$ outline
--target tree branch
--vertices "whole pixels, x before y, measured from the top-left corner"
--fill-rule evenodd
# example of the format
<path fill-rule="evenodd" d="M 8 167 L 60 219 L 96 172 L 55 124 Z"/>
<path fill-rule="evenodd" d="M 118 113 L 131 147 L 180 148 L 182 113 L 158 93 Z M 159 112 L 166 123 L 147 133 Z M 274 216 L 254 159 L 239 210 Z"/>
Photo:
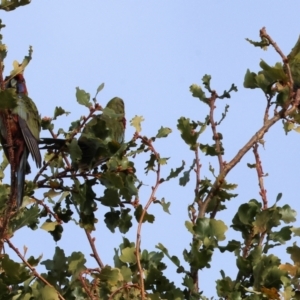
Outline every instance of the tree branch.
<path fill-rule="evenodd" d="M 152 144 L 152 141 L 146 138 L 139 135 L 137 135 L 136 138 L 140 138 L 144 144 L 145 143 L 149 148 L 149 149 L 155 156 L 156 157 L 158 166 L 156 171 L 156 182 L 154 187 L 152 187 L 152 191 L 148 201 L 145 206 L 142 212 L 138 225 L 136 241 L 136 255 L 137 263 L 139 271 L 140 283 L 141 295 L 141 299 L 144 300 L 145 298 L 144 276 L 143 275 L 144 273 L 141 265 L 140 258 L 141 233 L 142 226 L 143 220 L 147 211 L 149 207 L 155 199 L 155 194 L 160 184 L 160 168 L 161 166 L 159 162 L 160 157 L 159 154 L 154 148 Z"/>
<path fill-rule="evenodd" d="M 209 192 L 206 197 L 203 203 L 202 210 L 200 216 L 204 217 L 207 207 L 212 198 L 213 198 L 220 188 L 224 180 L 227 175 L 232 169 L 243 157 L 253 146 L 256 143 L 261 139 L 262 139 L 264 135 L 269 129 L 272 126 L 279 120 L 287 116 L 297 108 L 293 107 L 288 110 L 283 109 L 277 114 L 273 117 L 267 121 L 265 123 L 250 139 L 238 152 L 235 156 L 230 162 L 226 164 L 222 172 L 218 176 Z"/>
<path fill-rule="evenodd" d="M 214 111 L 216 107 L 215 106 L 215 102 L 218 96 L 216 92 L 214 91 L 212 91 L 211 98 L 209 99 L 210 113 L 210 119 L 211 127 L 213 134 L 213 139 L 215 140 L 216 146 L 216 150 L 218 158 L 219 164 L 219 172 L 222 172 L 224 166 L 223 164 L 223 160 L 221 152 L 221 145 L 220 138 L 217 132 L 216 128 L 216 124 L 214 120 Z"/>
<path fill-rule="evenodd" d="M 15 246 L 12 244 L 10 240 L 6 238 L 5 241 L 9 246 L 10 248 L 14 250 L 14 251 L 28 268 L 32 271 L 33 275 L 39 279 L 46 285 L 55 289 L 58 295 L 59 299 L 64 300 L 66 299 L 50 284 L 50 283 L 36 271 L 36 269 L 28 263 L 28 262 Z"/>
<path fill-rule="evenodd" d="M 266 189 L 264 187 L 264 183 L 263 178 L 264 174 L 260 158 L 258 151 L 258 143 L 255 143 L 253 147 L 253 151 L 255 158 L 257 174 L 258 178 L 258 182 L 260 190 L 260 192 L 259 193 L 262 198 L 263 204 L 263 209 L 267 209 L 268 207 L 268 202 L 266 193 L 267 193 Z"/>
<path fill-rule="evenodd" d="M 277 44 L 270 36 L 266 31 L 266 29 L 264 26 L 260 31 L 260 37 L 262 38 L 266 38 L 273 47 L 275 50 L 281 57 L 285 66 L 286 66 L 288 78 L 289 78 L 290 95 L 293 93 L 293 88 L 294 82 L 292 76 L 290 67 L 288 63 L 288 59 L 287 58 Z"/>
<path fill-rule="evenodd" d="M 95 241 L 95 238 L 92 238 L 90 233 L 85 229 L 85 232 L 91 247 L 93 252 L 94 253 L 90 255 L 93 257 L 94 257 L 98 264 L 101 269 L 105 268 L 104 267 L 104 265 L 98 254 L 97 249 L 96 249 L 94 241 Z"/>

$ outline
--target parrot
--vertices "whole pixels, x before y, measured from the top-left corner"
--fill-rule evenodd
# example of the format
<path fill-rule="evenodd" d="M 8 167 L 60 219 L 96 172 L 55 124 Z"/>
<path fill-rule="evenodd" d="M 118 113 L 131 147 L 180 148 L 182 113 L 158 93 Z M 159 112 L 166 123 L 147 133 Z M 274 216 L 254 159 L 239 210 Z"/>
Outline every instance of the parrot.
<path fill-rule="evenodd" d="M 124 102 L 120 97 L 115 97 L 109 101 L 104 109 L 104 113 L 92 116 L 91 120 L 85 125 L 81 135 L 78 140 L 78 145 L 81 151 L 81 158 L 77 161 L 73 161 L 72 165 L 76 170 L 79 169 L 83 171 L 91 170 L 104 162 L 118 150 L 124 141 L 124 137 L 126 125 L 125 110 Z M 59 149 L 63 148 L 63 151 L 71 151 L 65 148 L 66 143 L 66 139 L 44 138 L 40 138 L 40 144 L 46 144 L 46 146 L 40 149 Z"/>
<path fill-rule="evenodd" d="M 120 97 L 115 97 L 109 101 L 104 109 L 107 112 L 100 115 L 94 115 L 90 121 L 86 124 L 80 137 L 78 140 L 78 144 L 82 152 L 82 157 L 78 164 L 78 169 L 84 170 L 93 169 L 105 161 L 120 148 L 120 144 L 123 144 L 126 125 L 124 101 Z M 107 108 L 111 110 L 108 112 Z"/>
<path fill-rule="evenodd" d="M 0 115 L 0 141 L 3 147 L 6 156 L 10 164 L 14 164 L 15 168 L 15 185 L 10 188 L 16 192 L 17 208 L 18 210 L 22 204 L 24 191 L 25 174 L 32 172 L 28 160 L 29 152 L 38 167 L 41 167 L 42 160 L 38 144 L 41 127 L 41 122 L 39 113 L 35 104 L 28 96 L 26 84 L 23 74 L 20 73 L 11 78 L 6 78 L 7 82 L 6 87 L 15 89 L 16 93 L 17 106 L 10 111 L 8 116 L 2 113 Z M 7 131 L 5 117 L 7 117 L 11 132 L 13 145 L 7 145 Z M 9 161 L 9 147 L 12 147 L 14 154 L 14 161 Z"/>
<path fill-rule="evenodd" d="M 293 87 L 294 91 L 295 91 L 300 88 L 300 53 L 298 53 L 291 62 L 290 64 L 291 72 L 294 82 L 294 86 Z"/>

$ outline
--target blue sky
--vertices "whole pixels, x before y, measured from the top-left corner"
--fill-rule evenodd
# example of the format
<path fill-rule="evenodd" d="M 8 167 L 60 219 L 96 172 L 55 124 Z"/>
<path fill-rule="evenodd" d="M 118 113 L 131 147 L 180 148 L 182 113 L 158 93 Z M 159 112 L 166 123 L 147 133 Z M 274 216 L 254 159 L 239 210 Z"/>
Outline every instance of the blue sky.
<path fill-rule="evenodd" d="M 145 118 L 142 135 L 154 136 L 161 125 L 169 127 L 174 131 L 169 138 L 157 142 L 156 146 L 162 157 L 171 157 L 162 174 L 167 175 L 170 169 L 179 166 L 183 159 L 189 167 L 194 155 L 184 144 L 176 127 L 177 119 L 182 116 L 202 121 L 208 112 L 206 106 L 190 95 L 189 86 L 194 83 L 200 84 L 203 74 L 212 74 L 212 85 L 220 94 L 234 82 L 240 91 L 233 94 L 231 99 L 222 100 L 218 103 L 217 116 L 220 116 L 226 103 L 230 105 L 229 115 L 219 130 L 223 133 L 225 150 L 224 160 L 229 161 L 237 152 L 262 125 L 265 99 L 261 92 L 243 89 L 243 81 L 246 70 L 258 71 L 261 58 L 272 64 L 281 60 L 271 47 L 266 51 L 251 46 L 244 38 L 259 40 L 259 30 L 264 26 L 285 53 L 289 53 L 299 35 L 299 13 L 300 5 L 298 1 L 290 1 L 283 6 L 283 2 L 263 1 L 145 1 L 72 1 L 46 1 L 34 1 L 29 5 L 8 13 L 1 11 L 1 18 L 6 27 L 2 32 L 9 51 L 6 61 L 6 72 L 10 71 L 12 61 L 16 59 L 21 61 L 28 50 L 29 45 L 34 46 L 33 58 L 25 73 L 30 97 L 35 101 L 42 116 L 53 116 L 54 106 L 61 106 L 71 112 L 70 117 L 57 121 L 57 127 L 68 128 L 70 121 L 88 112 L 76 103 L 75 90 L 77 86 L 93 95 L 100 83 L 105 82 L 105 87 L 98 97 L 98 101 L 103 105 L 114 96 L 122 97 L 126 104 L 127 121 L 136 115 L 141 115 Z M 287 203 L 297 210 L 299 199 L 297 188 L 299 180 L 297 159 L 300 148 L 300 136 L 296 132 L 285 136 L 280 121 L 265 136 L 265 150 L 260 149 L 264 172 L 269 174 L 265 181 L 269 203 L 273 204 L 278 193 L 284 193 L 280 205 Z M 165 197 L 166 201 L 171 201 L 171 215 L 164 214 L 160 206 L 154 205 L 148 210 L 157 217 L 153 225 L 145 224 L 142 231 L 142 248 L 155 251 L 155 245 L 161 242 L 168 248 L 170 253 L 181 258 L 183 249 L 188 247 L 191 237 L 184 226 L 187 215 L 187 205 L 193 202 L 194 178 L 186 188 L 178 186 L 177 179 L 161 186 L 157 194 L 158 199 Z M 230 222 L 239 205 L 253 198 L 260 199 L 255 170 L 247 169 L 246 164 L 255 162 L 251 151 L 228 176 L 228 181 L 239 185 L 236 191 L 240 195 L 226 206 L 230 209 L 216 216 L 226 222 Z M 55 244 L 49 234 L 42 230 L 32 231 L 24 228 L 13 237 L 13 242 L 21 249 L 25 244 L 28 248 L 28 255 L 39 255 L 43 253 L 44 258 L 52 257 Z M 200 273 L 200 286 L 206 296 L 214 296 L 215 279 L 220 278 L 220 268 L 235 279 L 235 258 L 229 254 L 223 255 L 216 251 L 210 268 Z M 93 233 L 101 257 L 105 264 L 112 264 L 113 249 L 122 242 L 122 235 L 118 233 L 112 235 L 102 222 L 105 208 L 100 207 L 97 213 L 99 221 L 97 231 Z M 84 233 L 67 224 L 64 228 L 63 239 L 56 244 L 65 249 L 67 256 L 73 251 L 83 251 L 86 255 L 89 267 L 94 267 L 96 263 L 88 256 L 91 252 Z M 145 184 L 141 190 L 141 202 L 145 204 L 149 197 L 155 176 L 144 177 L 143 156 L 137 162 L 138 174 Z M 202 156 L 202 176 L 210 176 L 207 165 L 217 166 L 216 160 Z M 167 273 L 179 286 L 182 281 L 171 264 Z M 212 134 L 209 128 L 203 135 L 201 142 L 210 144 Z M 132 137 L 134 129 L 128 125 L 126 133 L 126 141 Z M 227 239 L 239 238 L 229 230 Z M 135 240 L 134 227 L 127 238 Z M 284 248 L 276 252 L 283 256 Z"/>

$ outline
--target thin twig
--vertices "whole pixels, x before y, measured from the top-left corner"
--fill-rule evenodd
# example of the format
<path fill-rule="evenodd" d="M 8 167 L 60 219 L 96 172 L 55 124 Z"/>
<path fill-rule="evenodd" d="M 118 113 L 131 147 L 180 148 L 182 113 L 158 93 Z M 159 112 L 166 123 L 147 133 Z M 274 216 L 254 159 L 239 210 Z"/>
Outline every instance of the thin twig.
<path fill-rule="evenodd" d="M 265 110 L 264 117 L 263 122 L 264 120 L 264 125 L 266 123 L 269 117 L 269 110 L 271 106 L 271 99 L 273 99 L 269 96 L 267 96 L 267 104 Z"/>
<path fill-rule="evenodd" d="M 213 139 L 215 140 L 217 156 L 218 156 L 219 166 L 219 172 L 223 172 L 222 171 L 224 167 L 222 155 L 221 150 L 221 145 L 220 138 L 217 132 L 216 128 L 216 124 L 214 120 L 215 101 L 216 101 L 218 95 L 217 94 L 215 91 L 212 91 L 211 98 L 209 99 L 210 113 L 210 122 L 213 134 Z"/>
<path fill-rule="evenodd" d="M 85 282 L 86 278 L 83 277 L 83 274 L 87 274 L 90 275 L 92 271 L 98 271 L 99 273 L 99 270 L 93 269 L 87 269 L 80 272 L 79 277 L 80 283 L 81 281 L 82 286 L 87 294 L 91 300 L 97 300 L 98 298 L 96 296 L 92 295 L 92 291 L 90 291 L 90 290 L 86 283 Z"/>
<path fill-rule="evenodd" d="M 104 264 L 103 264 L 102 260 L 101 260 L 94 243 L 95 239 L 96 238 L 92 238 L 89 232 L 84 227 L 85 232 L 89 242 L 93 252 L 94 253 L 90 256 L 94 257 L 98 264 L 101 269 L 104 268 Z M 74 207 L 80 217 L 80 212 L 78 208 L 74 202 Z"/>
<path fill-rule="evenodd" d="M 92 238 L 90 233 L 85 229 L 85 232 L 89 242 L 92 250 L 93 252 L 94 253 L 90 255 L 93 257 L 94 257 L 98 264 L 101 269 L 105 268 L 104 267 L 104 265 L 98 254 L 97 249 L 96 249 L 94 241 L 95 241 L 95 238 Z"/>
<path fill-rule="evenodd" d="M 47 213 L 48 214 L 52 215 L 56 221 L 60 224 L 64 223 L 63 222 L 58 216 L 58 215 L 51 210 L 44 202 L 43 200 L 40 200 L 34 197 L 30 197 L 33 198 L 39 205 L 43 206 L 43 207 Z"/>
<path fill-rule="evenodd" d="M 201 166 L 199 156 L 199 147 L 196 147 L 195 150 L 195 161 L 196 169 L 195 167 L 196 178 L 195 191 L 194 189 L 195 195 L 195 199 L 198 204 L 198 212 L 202 210 L 202 200 L 197 198 L 199 197 L 198 196 L 199 186 L 201 182 L 200 176 Z M 195 216 L 195 215 L 191 214 L 193 224 L 195 224 L 195 223 L 197 219 Z"/>
<path fill-rule="evenodd" d="M 54 286 L 50 284 L 47 280 L 38 273 L 34 267 L 29 264 L 29 263 L 20 252 L 11 242 L 10 240 L 5 238 L 5 242 L 8 244 L 10 248 L 14 250 L 14 251 L 28 268 L 32 271 L 33 275 L 40 280 L 46 285 L 50 287 L 51 287 L 56 290 L 57 294 L 58 294 L 59 299 L 64 300 L 66 299 L 54 288 Z"/>
<path fill-rule="evenodd" d="M 215 102 L 218 96 L 216 92 L 212 90 L 211 98 L 209 99 L 210 111 L 210 121 L 213 134 L 213 139 L 215 140 L 216 146 L 216 150 L 219 163 L 219 173 L 223 172 L 224 167 L 225 163 L 224 165 L 221 149 L 221 143 L 220 138 L 217 132 L 216 125 L 217 125 L 214 120 L 214 111 L 216 107 Z M 215 218 L 217 212 L 219 207 L 220 203 L 218 200 L 210 216 L 211 219 Z M 202 209 L 198 212 L 200 218 L 202 210 Z"/>
<path fill-rule="evenodd" d="M 141 265 L 140 258 L 141 233 L 142 226 L 145 215 L 149 207 L 153 202 L 156 198 L 155 197 L 156 192 L 160 184 L 160 168 L 161 166 L 159 162 L 160 157 L 159 154 L 154 148 L 152 144 L 152 141 L 146 138 L 136 134 L 136 138 L 140 138 L 149 148 L 149 149 L 155 156 L 157 160 L 157 164 L 156 177 L 156 182 L 154 187 L 152 187 L 152 191 L 148 201 L 145 206 L 141 214 L 141 216 L 138 223 L 137 235 L 136 240 L 136 255 L 137 263 L 139 271 L 140 283 L 141 295 L 141 299 L 144 300 L 145 298 L 145 294 L 144 279 L 143 275 L 144 273 Z"/>
<path fill-rule="evenodd" d="M 264 175 L 260 158 L 258 151 L 258 143 L 255 143 L 253 147 L 253 151 L 255 158 L 257 174 L 258 178 L 258 182 L 260 190 L 260 192 L 259 193 L 262 198 L 263 204 L 263 209 L 267 209 L 268 207 L 268 202 L 266 193 L 267 193 L 266 189 L 264 187 L 264 183 L 263 179 Z"/>

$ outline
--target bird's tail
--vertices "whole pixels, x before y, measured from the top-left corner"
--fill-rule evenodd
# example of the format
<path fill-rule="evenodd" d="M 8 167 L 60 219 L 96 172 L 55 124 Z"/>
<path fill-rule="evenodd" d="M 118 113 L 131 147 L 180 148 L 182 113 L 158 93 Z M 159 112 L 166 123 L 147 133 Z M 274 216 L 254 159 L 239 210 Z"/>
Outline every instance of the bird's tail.
<path fill-rule="evenodd" d="M 20 163 L 16 171 L 16 180 L 15 184 L 17 191 L 16 189 L 17 201 L 17 209 L 19 209 L 22 204 L 23 201 L 24 189 L 25 176 L 27 165 L 27 158 L 29 153 L 28 152 L 27 148 L 25 147 L 21 158 Z"/>
<path fill-rule="evenodd" d="M 62 148 L 66 143 L 66 141 L 65 139 L 51 138 L 40 138 L 40 140 L 38 142 L 39 145 L 45 145 L 42 147 L 39 148 L 41 149 L 49 149 L 58 150 Z"/>

